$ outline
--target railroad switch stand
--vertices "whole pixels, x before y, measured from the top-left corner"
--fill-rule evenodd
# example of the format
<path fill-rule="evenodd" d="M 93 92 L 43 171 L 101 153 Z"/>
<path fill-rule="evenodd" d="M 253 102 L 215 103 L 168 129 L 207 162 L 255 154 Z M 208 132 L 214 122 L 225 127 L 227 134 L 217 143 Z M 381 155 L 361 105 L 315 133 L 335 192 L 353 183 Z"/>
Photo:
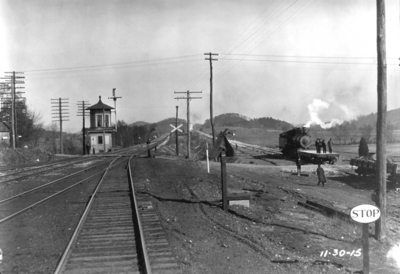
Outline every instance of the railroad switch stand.
<path fill-rule="evenodd" d="M 222 208 L 226 213 L 228 209 L 228 202 L 230 206 L 231 205 L 240 205 L 249 206 L 249 201 L 250 197 L 248 194 L 238 193 L 234 193 L 228 196 L 227 185 L 226 158 L 236 156 L 233 148 L 229 142 L 225 135 L 226 135 L 227 129 L 223 132 L 220 132 L 213 148 L 210 153 L 208 157 L 212 159 L 219 158 L 221 165 L 221 179 L 222 201 Z"/>

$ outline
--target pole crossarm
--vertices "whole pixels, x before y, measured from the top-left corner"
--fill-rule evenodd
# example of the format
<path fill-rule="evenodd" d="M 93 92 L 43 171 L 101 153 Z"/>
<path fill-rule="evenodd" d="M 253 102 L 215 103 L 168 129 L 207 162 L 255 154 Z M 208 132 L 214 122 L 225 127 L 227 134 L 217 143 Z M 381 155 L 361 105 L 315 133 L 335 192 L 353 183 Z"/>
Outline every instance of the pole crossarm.
<path fill-rule="evenodd" d="M 64 111 L 69 111 L 68 106 L 69 108 L 69 101 L 68 103 L 69 98 L 59 98 L 57 99 L 51 99 L 51 101 L 59 101 L 57 102 L 50 102 L 53 104 L 58 104 L 58 106 L 56 105 L 52 105 L 52 111 L 57 111 L 56 113 L 52 113 L 53 117 L 51 117 L 56 119 L 52 121 L 55 122 L 59 122 L 60 124 L 60 153 L 63 154 L 63 149 L 62 122 L 66 121 L 70 121 L 68 119 L 64 119 L 64 118 L 68 118 L 70 117 L 65 115 L 69 115 L 69 113 Z"/>
<path fill-rule="evenodd" d="M 26 92 L 16 91 L 19 89 L 23 89 L 23 86 L 16 86 L 19 84 L 26 84 L 22 79 L 26 78 L 23 76 L 17 76 L 17 74 L 24 74 L 24 72 L 19 72 L 14 71 L 10 72 L 4 72 L 7 74 L 12 74 L 1 78 L 5 80 L 4 82 L 0 83 L 1 89 L 5 91 L 0 93 L 7 96 L 1 98 L 2 109 L 10 109 L 7 107 L 5 108 L 4 105 L 10 104 L 11 114 L 10 113 L 11 119 L 11 136 L 10 145 L 12 145 L 12 148 L 15 149 L 19 138 L 15 138 L 18 136 L 17 127 L 18 129 L 17 122 L 17 114 L 16 110 L 20 108 L 16 105 L 16 101 L 20 100 L 24 100 L 24 98 L 17 94 L 25 93 Z M 10 100 L 10 102 L 5 102 L 2 100 Z"/>
<path fill-rule="evenodd" d="M 187 157 L 189 160 L 190 156 L 190 146 L 191 140 L 190 142 L 191 137 L 190 130 L 190 100 L 193 99 L 200 99 L 203 97 L 190 97 L 190 94 L 197 93 L 202 93 L 202 91 L 191 91 L 187 90 L 186 92 L 178 92 L 174 91 L 175 94 L 186 94 L 186 97 L 178 97 L 174 99 L 186 99 L 187 101 Z"/>

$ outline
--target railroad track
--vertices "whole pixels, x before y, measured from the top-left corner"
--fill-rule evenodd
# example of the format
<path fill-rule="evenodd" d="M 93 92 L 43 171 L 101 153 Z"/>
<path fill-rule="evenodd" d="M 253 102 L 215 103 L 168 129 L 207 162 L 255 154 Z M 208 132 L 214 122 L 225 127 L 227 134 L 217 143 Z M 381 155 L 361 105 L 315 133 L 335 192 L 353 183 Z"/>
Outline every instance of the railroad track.
<path fill-rule="evenodd" d="M 171 251 L 163 229 L 159 222 L 158 217 L 147 197 L 142 194 L 137 198 L 133 195 L 134 191 L 130 165 L 128 161 L 127 153 L 138 155 L 145 153 L 150 146 L 136 146 L 128 150 L 121 151 L 122 155 L 107 155 L 106 161 L 101 161 L 94 165 L 83 168 L 73 173 L 49 182 L 41 182 L 39 186 L 30 188 L 33 181 L 21 181 L 20 184 L 27 182 L 20 194 L 9 191 L 0 202 L 0 225 L 13 219 L 25 212 L 33 209 L 40 212 L 40 205 L 51 199 L 55 198 L 73 188 L 77 188 L 88 180 L 93 189 L 97 181 L 98 186 L 92 195 L 88 194 L 91 199 L 70 241 L 55 273 L 181 273 L 179 267 Z M 153 142 L 152 146 L 164 142 L 165 138 Z M 86 157 L 86 161 L 93 161 L 93 157 Z M 143 220 L 139 223 L 137 216 Z M 6 185 L 2 187 L 11 187 Z"/>
<path fill-rule="evenodd" d="M 40 185 L 20 192 L 9 195 L 0 200 L 1 209 L 0 212 L 0 224 L 12 219 L 25 212 L 49 200 L 58 196 L 75 187 L 76 187 L 105 171 L 103 169 L 97 170 L 109 162 L 100 162 L 102 163 L 85 168 L 73 173 Z M 80 178 L 77 183 L 76 178 Z"/>
<path fill-rule="evenodd" d="M 64 161 L 47 164 L 40 166 L 36 166 L 35 168 L 31 169 L 27 169 L 19 170 L 15 172 L 3 175 L 0 176 L 0 183 L 4 183 L 29 177 L 30 176 L 37 175 L 46 172 L 53 171 L 58 169 L 70 167 L 70 166 L 88 161 L 87 157 L 83 159 L 81 158 L 73 158 L 72 160 L 70 159 Z"/>
<path fill-rule="evenodd" d="M 179 265 L 175 261 L 157 215 L 152 208 L 151 202 L 142 194 L 136 197 L 131 172 L 130 160 L 116 164 L 112 169 L 111 164 L 100 180 L 90 199 L 84 212 L 57 266 L 55 273 L 172 273 L 180 273 Z"/>
<path fill-rule="evenodd" d="M 150 144 L 146 146 L 140 145 L 136 145 L 128 148 L 120 149 L 115 153 L 99 154 L 87 156 L 83 158 L 78 156 L 72 158 L 64 159 L 49 163 L 39 165 L 35 163 L 36 164 L 28 164 L 24 167 L 21 168 L 16 166 L 4 167 L 0 167 L 0 172 L 6 173 L 1 175 L 0 176 L 0 184 L 5 183 L 11 181 L 23 179 L 31 176 L 41 174 L 53 170 L 64 168 L 64 169 L 76 164 L 83 163 L 88 161 L 88 159 L 95 159 L 99 157 L 114 157 L 123 154 L 127 155 L 138 154 L 145 152 L 147 148 L 151 149 L 167 140 L 168 134 L 165 134 L 153 140 Z"/>
<path fill-rule="evenodd" d="M 33 170 L 39 168 L 41 168 L 46 165 L 47 166 L 49 166 L 59 164 L 78 158 L 78 155 L 77 157 L 71 158 L 62 159 L 53 161 L 52 160 L 51 164 L 45 164 L 44 166 L 43 162 L 30 163 L 21 165 L 14 165 L 4 166 L 0 167 L 0 172 L 2 173 L 6 173 L 5 175 L 10 175 L 6 172 L 19 172 L 27 170 Z M 4 176 L 3 174 L 0 178 Z"/>

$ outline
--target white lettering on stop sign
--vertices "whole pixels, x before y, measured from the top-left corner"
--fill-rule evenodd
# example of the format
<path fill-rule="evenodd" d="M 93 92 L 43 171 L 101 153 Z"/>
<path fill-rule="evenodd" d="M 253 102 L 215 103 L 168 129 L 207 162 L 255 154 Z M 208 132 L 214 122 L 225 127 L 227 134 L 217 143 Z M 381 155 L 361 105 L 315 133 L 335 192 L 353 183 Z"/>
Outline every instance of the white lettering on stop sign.
<path fill-rule="evenodd" d="M 355 221 L 359 223 L 370 223 L 375 221 L 379 219 L 381 214 L 380 210 L 377 206 L 366 204 L 362 204 L 364 205 L 360 205 L 353 208 L 350 213 L 350 217 Z"/>

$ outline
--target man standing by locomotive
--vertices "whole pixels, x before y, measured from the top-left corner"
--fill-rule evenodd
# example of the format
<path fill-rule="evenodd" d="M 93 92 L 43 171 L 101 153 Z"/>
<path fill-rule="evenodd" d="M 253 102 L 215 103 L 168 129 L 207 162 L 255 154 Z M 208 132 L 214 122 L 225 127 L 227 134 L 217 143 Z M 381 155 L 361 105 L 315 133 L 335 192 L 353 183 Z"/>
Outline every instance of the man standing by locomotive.
<path fill-rule="evenodd" d="M 329 153 L 332 153 L 332 149 L 333 143 L 331 137 L 328 142 L 328 147 Z"/>
<path fill-rule="evenodd" d="M 326 153 L 326 145 L 325 140 L 322 140 L 322 144 L 321 142 L 322 148 L 322 152 L 325 153 Z"/>
<path fill-rule="evenodd" d="M 315 143 L 316 148 L 316 152 L 319 153 L 320 153 L 321 148 L 320 145 L 320 139 L 318 138 Z"/>

